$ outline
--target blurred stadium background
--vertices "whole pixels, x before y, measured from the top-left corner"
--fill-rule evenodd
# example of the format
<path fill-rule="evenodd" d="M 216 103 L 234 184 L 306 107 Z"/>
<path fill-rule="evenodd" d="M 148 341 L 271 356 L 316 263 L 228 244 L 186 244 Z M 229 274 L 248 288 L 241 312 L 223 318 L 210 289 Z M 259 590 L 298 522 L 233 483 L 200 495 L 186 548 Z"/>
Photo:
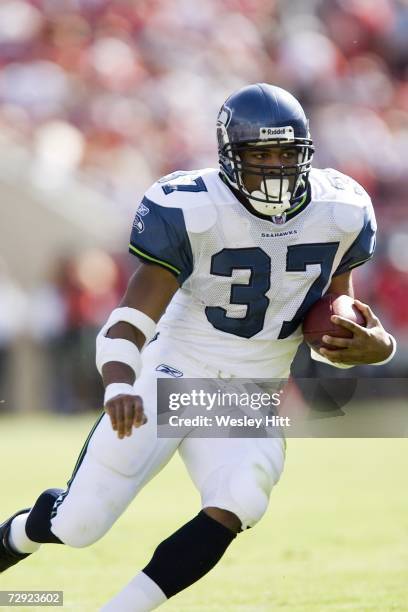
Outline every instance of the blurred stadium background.
<path fill-rule="evenodd" d="M 2 220 L 0 231 L 0 367 L 1 411 L 21 411 L 45 408 L 69 414 L 100 406 L 101 388 L 93 364 L 94 336 L 107 314 L 117 302 L 137 261 L 127 253 L 127 242 L 133 214 L 145 189 L 158 177 L 176 169 L 189 169 L 217 165 L 215 130 L 216 112 L 227 94 L 248 82 L 265 81 L 280 85 L 299 97 L 308 112 L 317 149 L 315 166 L 337 168 L 359 180 L 373 197 L 379 224 L 379 239 L 375 261 L 356 270 L 357 295 L 370 304 L 399 341 L 399 355 L 388 368 L 369 369 L 368 376 L 408 376 L 408 219 L 406 202 L 408 189 L 408 1 L 399 0 L 349 0 L 204 0 L 198 3 L 185 0 L 2 0 L 0 7 L 0 189 Z"/>
<path fill-rule="evenodd" d="M 264 81 L 284 86 L 300 98 L 310 116 L 316 147 L 316 166 L 332 166 L 358 179 L 373 197 L 379 224 L 378 247 L 374 261 L 356 270 L 357 296 L 370 303 L 400 344 L 397 356 L 387 368 L 359 368 L 361 376 L 406 378 L 408 373 L 408 179 L 408 0 L 148 0 L 0 0 L 0 340 L 1 518 L 30 502 L 48 486 L 63 486 L 95 415 L 68 416 L 101 407 L 102 388 L 94 366 L 94 338 L 109 312 L 116 304 L 137 261 L 126 250 L 133 214 L 145 189 L 155 178 L 174 170 L 217 165 L 215 121 L 219 106 L 231 91 L 249 82 Z M 406 574 L 407 554 L 406 441 L 395 440 L 289 440 L 287 470 L 268 514 L 253 533 L 243 535 L 214 572 L 165 607 L 176 612 L 268 612 L 273 609 L 300 612 L 408 610 Z M 94 611 L 143 565 L 158 542 L 195 513 L 198 501 L 178 458 L 142 494 L 107 537 L 83 552 L 49 546 L 5 577 L 7 588 L 64 588 L 68 608 Z M 301 377 L 319 373 L 302 354 L 297 366 Z M 42 408 L 59 414 L 39 415 Z"/>

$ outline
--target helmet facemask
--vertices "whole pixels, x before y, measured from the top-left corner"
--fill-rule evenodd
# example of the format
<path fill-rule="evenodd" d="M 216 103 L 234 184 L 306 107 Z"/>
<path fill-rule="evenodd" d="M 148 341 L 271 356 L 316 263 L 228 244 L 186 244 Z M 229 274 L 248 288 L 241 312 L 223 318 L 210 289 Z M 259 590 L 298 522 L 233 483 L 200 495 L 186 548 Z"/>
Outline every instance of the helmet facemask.
<path fill-rule="evenodd" d="M 220 122 L 218 128 L 219 153 L 221 169 L 229 183 L 242 195 L 246 198 L 257 213 L 282 220 L 290 209 L 296 206 L 307 192 L 308 180 L 314 150 L 311 138 L 296 138 L 293 134 L 293 128 L 289 127 L 273 129 L 260 128 L 261 139 L 230 144 L 226 127 Z M 250 163 L 242 161 L 242 153 L 246 150 L 276 149 L 297 149 L 297 163 L 290 165 L 266 165 L 262 163 Z M 257 189 L 249 191 L 244 183 L 252 176 L 260 177 L 260 183 Z M 282 132 L 284 137 L 269 139 L 272 130 Z M 265 137 L 261 137 L 265 131 Z"/>

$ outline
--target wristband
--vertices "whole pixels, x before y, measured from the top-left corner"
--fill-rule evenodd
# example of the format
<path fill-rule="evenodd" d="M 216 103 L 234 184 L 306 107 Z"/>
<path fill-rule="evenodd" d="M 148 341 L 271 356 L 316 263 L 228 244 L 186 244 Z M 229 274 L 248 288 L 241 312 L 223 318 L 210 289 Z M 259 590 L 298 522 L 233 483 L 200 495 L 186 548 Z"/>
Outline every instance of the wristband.
<path fill-rule="evenodd" d="M 132 385 L 125 383 L 112 383 L 107 385 L 105 389 L 104 402 L 104 406 L 110 400 L 119 395 L 135 395 L 134 389 Z"/>

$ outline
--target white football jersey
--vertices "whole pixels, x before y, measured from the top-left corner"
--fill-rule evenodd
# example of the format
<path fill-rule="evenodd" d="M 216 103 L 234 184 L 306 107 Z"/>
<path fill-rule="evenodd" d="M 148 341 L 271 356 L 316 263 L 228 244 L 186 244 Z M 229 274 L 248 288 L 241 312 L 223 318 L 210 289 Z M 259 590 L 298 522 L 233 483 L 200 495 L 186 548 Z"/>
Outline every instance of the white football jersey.
<path fill-rule="evenodd" d="M 214 168 L 189 172 L 176 172 L 159 180 L 147 192 L 136 213 L 129 250 L 143 261 L 158 264 L 170 270 L 178 279 L 180 286 L 159 323 L 158 331 L 184 344 L 186 353 L 236 376 L 261 377 L 283 377 L 288 375 L 290 364 L 302 339 L 301 324 L 306 311 L 325 293 L 334 275 L 343 273 L 361 264 L 372 256 L 375 245 L 376 222 L 370 198 L 361 186 L 352 179 L 332 169 L 313 169 L 310 174 L 310 196 L 287 215 L 286 222 L 280 225 L 258 216 L 240 202 Z"/>

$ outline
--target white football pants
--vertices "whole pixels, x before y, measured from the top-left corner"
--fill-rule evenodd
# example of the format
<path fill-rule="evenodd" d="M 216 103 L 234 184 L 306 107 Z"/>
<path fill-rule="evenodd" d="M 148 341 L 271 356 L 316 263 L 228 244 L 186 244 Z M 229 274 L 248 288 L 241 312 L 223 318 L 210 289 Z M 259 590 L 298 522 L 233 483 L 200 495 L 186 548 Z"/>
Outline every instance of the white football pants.
<path fill-rule="evenodd" d="M 193 482 L 201 495 L 202 507 L 216 507 L 227 510 L 237 515 L 242 523 L 242 529 L 253 526 L 265 513 L 272 488 L 280 478 L 284 462 L 284 444 L 282 438 L 200 438 L 187 436 L 183 438 L 157 438 L 156 381 L 158 377 L 169 377 L 167 373 L 155 371 L 158 365 L 165 364 L 182 371 L 185 378 L 217 378 L 220 373 L 208 366 L 183 355 L 182 346 L 161 335 L 143 351 L 143 366 L 141 374 L 134 386 L 135 393 L 143 398 L 145 412 L 148 418 L 147 424 L 133 431 L 131 436 L 120 440 L 112 428 L 108 414 L 103 415 L 94 426 L 82 451 L 67 489 L 55 504 L 51 524 L 52 532 L 65 544 L 76 547 L 84 547 L 98 540 L 107 532 L 146 483 L 163 468 L 178 448 Z"/>

